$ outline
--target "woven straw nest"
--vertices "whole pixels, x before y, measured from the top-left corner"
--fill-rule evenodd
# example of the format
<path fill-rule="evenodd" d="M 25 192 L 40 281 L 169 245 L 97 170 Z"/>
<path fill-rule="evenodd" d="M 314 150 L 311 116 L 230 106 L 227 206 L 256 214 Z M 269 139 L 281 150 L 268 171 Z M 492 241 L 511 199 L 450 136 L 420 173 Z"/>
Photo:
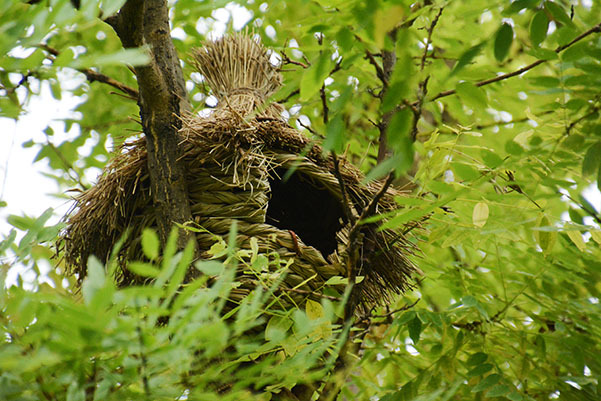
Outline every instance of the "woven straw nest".
<path fill-rule="evenodd" d="M 219 103 L 208 117 L 186 116 L 181 131 L 181 159 L 185 166 L 187 187 L 195 226 L 203 228 L 195 234 L 202 257 L 210 258 L 208 252 L 218 236 L 227 237 L 233 220 L 237 220 L 238 233 L 237 246 L 245 249 L 257 248 L 270 258 L 291 261 L 282 277 L 279 293 L 290 303 L 301 306 L 307 298 L 317 299 L 331 286 L 331 293 L 344 291 L 342 284 L 325 285 L 334 276 L 346 277 L 347 244 L 350 227 L 343 209 L 341 186 L 335 175 L 333 160 L 282 118 L 282 106 L 266 101 L 280 85 L 281 79 L 277 69 L 269 61 L 269 54 L 259 43 L 245 35 L 234 35 L 210 43 L 195 52 L 194 61 Z M 128 231 L 127 236 L 118 256 L 120 264 L 115 279 L 122 286 L 144 283 L 145 279 L 128 270 L 126 261 L 143 259 L 139 238 L 143 229 L 156 225 L 150 190 L 145 140 L 141 139 L 125 146 L 104 171 L 96 185 L 78 197 L 62 239 L 68 271 L 81 279 L 85 276 L 88 257 L 94 255 L 102 260 L 107 260 L 116 242 Z M 380 231 L 375 223 L 366 227 L 356 276 L 364 276 L 358 302 L 364 309 L 385 300 L 390 294 L 403 292 L 409 285 L 409 278 L 415 268 L 407 257 L 414 248 L 402 233 L 389 230 Z M 377 182 L 362 184 L 363 176 L 351 163 L 339 159 L 339 168 L 349 200 L 360 212 L 383 185 Z M 230 293 L 230 301 L 238 302 L 264 280 L 241 267 L 237 279 L 242 284 Z M 378 213 L 386 213 L 397 207 L 394 199 L 399 193 L 390 188 L 378 204 Z"/>

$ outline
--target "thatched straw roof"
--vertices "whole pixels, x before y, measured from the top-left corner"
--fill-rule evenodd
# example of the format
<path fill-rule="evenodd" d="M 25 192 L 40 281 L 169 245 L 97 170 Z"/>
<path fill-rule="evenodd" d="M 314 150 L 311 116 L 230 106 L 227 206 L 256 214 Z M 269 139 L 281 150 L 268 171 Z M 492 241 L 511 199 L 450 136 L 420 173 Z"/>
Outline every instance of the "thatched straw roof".
<path fill-rule="evenodd" d="M 214 243 L 216 236 L 227 236 L 233 218 L 238 222 L 237 246 L 250 249 L 251 242 L 272 259 L 291 260 L 279 289 L 289 302 L 299 305 L 308 297 L 317 299 L 324 290 L 324 283 L 333 276 L 346 276 L 345 263 L 350 225 L 343 209 L 341 186 L 335 175 L 333 160 L 323 154 L 322 149 L 287 124 L 281 115 L 282 107 L 266 100 L 280 86 L 281 76 L 270 62 L 267 51 L 256 41 L 244 35 L 235 35 L 208 44 L 194 54 L 196 65 L 220 103 L 208 117 L 185 116 L 181 133 L 181 157 L 185 166 L 187 187 L 195 225 L 203 229 L 196 236 L 203 257 L 211 257 L 207 252 Z M 128 236 L 119 254 L 120 267 L 116 279 L 123 286 L 142 283 L 143 279 L 127 269 L 127 261 L 144 259 L 139 243 L 142 229 L 156 225 L 150 190 L 145 141 L 143 138 L 126 145 L 106 168 L 95 186 L 78 197 L 63 237 L 66 264 L 80 279 L 85 276 L 88 257 L 94 255 L 106 261 L 115 243 L 128 231 Z M 375 223 L 366 227 L 357 276 L 365 276 L 361 285 L 360 303 L 366 307 L 382 301 L 390 294 L 405 291 L 414 268 L 408 257 L 414 248 L 402 233 L 389 230 L 380 231 Z M 351 164 L 339 159 L 341 175 L 348 195 L 356 210 L 361 210 L 383 185 L 377 182 L 362 184 L 363 174 Z M 255 274 L 240 269 L 238 280 L 244 284 L 229 294 L 233 302 L 238 301 L 259 283 Z M 384 213 L 397 207 L 393 197 L 400 194 L 390 188 L 378 204 L 378 213 Z M 282 178 L 291 168 L 293 172 L 287 180 Z M 332 291 L 341 290 L 335 284 Z"/>

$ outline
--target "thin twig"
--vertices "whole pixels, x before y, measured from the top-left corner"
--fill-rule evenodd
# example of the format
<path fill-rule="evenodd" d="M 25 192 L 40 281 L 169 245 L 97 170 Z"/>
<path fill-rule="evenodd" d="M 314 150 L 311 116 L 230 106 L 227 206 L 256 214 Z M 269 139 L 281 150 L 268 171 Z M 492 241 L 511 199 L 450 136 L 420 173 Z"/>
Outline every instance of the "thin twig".
<path fill-rule="evenodd" d="M 107 84 L 121 91 L 127 95 L 133 100 L 137 100 L 139 94 L 137 90 L 126 85 L 104 74 L 100 73 L 88 68 L 82 68 L 77 70 L 85 75 L 87 80 L 90 82 L 94 82 L 95 81 Z M 58 50 L 51 47 L 45 44 L 42 44 L 37 46 L 47 51 L 51 55 L 55 57 L 59 56 L 60 52 Z"/>
<path fill-rule="evenodd" d="M 569 124 L 566 128 L 566 135 L 570 135 L 572 129 L 578 124 L 584 120 L 598 113 L 601 108 L 601 106 L 597 105 L 591 108 L 589 112 L 578 118 Z"/>
<path fill-rule="evenodd" d="M 428 35 L 426 41 L 424 50 L 420 64 L 420 70 L 424 69 L 429 47 L 432 42 L 431 40 L 432 34 L 435 28 L 444 9 L 444 7 L 441 7 L 438 11 L 438 12 L 427 31 Z"/>
<path fill-rule="evenodd" d="M 431 76 L 428 75 L 419 83 L 417 93 L 417 98 L 415 106 L 411 107 L 413 114 L 413 120 L 410 135 L 413 142 L 417 139 L 418 129 L 418 124 L 422 114 L 422 109 L 424 100 L 428 92 L 428 83 Z M 435 28 L 444 9 L 442 6 L 438 11 L 427 30 L 427 36 L 420 64 L 420 71 L 424 70 L 429 47 L 432 42 L 432 35 Z"/>
<path fill-rule="evenodd" d="M 376 71 L 377 76 L 383 84 L 385 88 L 386 87 L 388 86 L 388 78 L 385 73 L 383 69 L 377 62 L 374 55 L 369 50 L 365 50 L 365 54 L 366 54 L 365 58 L 369 61 L 369 63 L 373 65 Z M 382 97 L 382 90 L 378 96 L 378 97 Z"/>
<path fill-rule="evenodd" d="M 417 304 L 421 299 L 418 298 L 415 302 L 408 304 L 407 304 L 400 308 L 393 310 L 381 315 L 369 315 L 363 316 L 359 318 L 358 322 L 362 322 L 366 321 L 369 322 L 370 326 L 373 324 L 379 324 L 371 322 L 372 319 L 385 318 L 383 319 L 389 318 L 394 315 L 400 312 L 408 310 L 412 308 L 417 305 Z"/>
<path fill-rule="evenodd" d="M 328 108 L 326 95 L 325 88 L 325 83 L 321 85 L 320 92 L 320 97 L 322 105 L 323 115 L 323 123 L 327 125 L 329 121 L 329 108 Z"/>
<path fill-rule="evenodd" d="M 282 50 L 280 53 L 282 60 L 281 66 L 288 65 L 290 64 L 299 66 L 305 69 L 309 68 L 311 64 L 309 63 L 304 63 L 290 59 L 288 55 Z"/>
<path fill-rule="evenodd" d="M 67 170 L 67 172 L 72 180 L 76 181 L 84 191 L 88 189 L 88 186 L 83 183 L 80 176 L 74 168 L 72 164 L 65 157 L 59 149 L 51 142 L 47 138 L 46 144 L 58 157 L 61 161 Z M 72 176 L 70 172 L 73 172 L 75 175 L 75 177 Z"/>
<path fill-rule="evenodd" d="M 376 194 L 371 200 L 369 204 L 365 207 L 361 215 L 357 224 L 360 224 L 361 220 L 363 220 L 374 215 L 377 205 L 388 189 L 392 183 L 394 179 L 394 172 L 388 173 L 388 175 L 386 180 L 380 189 Z"/>
<path fill-rule="evenodd" d="M 481 81 L 474 84 L 475 86 L 479 87 L 487 85 L 520 75 L 548 61 L 540 59 L 532 63 L 515 71 Z M 554 51 L 555 53 L 559 53 L 592 34 L 601 32 L 601 23 L 584 32 L 568 43 L 558 47 Z M 437 93 L 439 94 L 428 100 L 432 101 L 455 94 L 457 90 L 453 89 Z"/>
<path fill-rule="evenodd" d="M 300 94 L 300 89 L 296 89 L 293 91 L 284 98 L 280 99 L 281 100 L 276 100 L 276 103 L 280 103 L 281 104 L 285 103 L 291 98 L 296 95 Z"/>
<path fill-rule="evenodd" d="M 316 296 L 333 301 L 340 302 L 342 298 L 338 297 L 330 296 L 323 294 L 317 293 L 313 291 L 304 290 L 300 289 L 292 288 L 280 288 L 280 290 L 288 292 L 297 293 L 303 295 L 312 295 Z"/>
<path fill-rule="evenodd" d="M 334 166 L 334 173 L 338 181 L 342 195 L 343 209 L 347 219 L 352 227 L 355 223 L 355 217 L 351 209 L 347 193 L 346 186 L 342 177 L 339 166 L 339 161 L 335 153 L 332 150 L 331 154 Z"/>
<path fill-rule="evenodd" d="M 6 95 L 10 95 L 14 93 L 18 88 L 26 84 L 27 84 L 28 79 L 35 75 L 30 71 L 22 75 L 22 77 L 18 83 L 13 87 L 8 87 L 8 88 L 2 85 L 0 85 L 0 89 L 4 90 L 6 91 Z"/>
<path fill-rule="evenodd" d="M 144 347 L 143 334 L 141 328 L 140 321 L 136 326 L 136 331 L 138 338 L 138 343 L 140 348 L 139 353 L 140 351 L 141 365 L 141 373 L 143 384 L 144 392 L 147 398 L 149 399 L 151 395 L 147 373 L 148 368 L 147 365 L 147 360 L 146 355 L 144 351 Z M 141 311 L 137 299 L 135 301 L 136 310 L 139 314 Z"/>
<path fill-rule="evenodd" d="M 325 139 L 325 136 L 317 132 L 309 126 L 302 123 L 303 122 L 299 119 L 296 119 L 297 123 L 303 128 L 307 129 L 310 133 L 316 136 L 322 138 L 320 139 Z"/>

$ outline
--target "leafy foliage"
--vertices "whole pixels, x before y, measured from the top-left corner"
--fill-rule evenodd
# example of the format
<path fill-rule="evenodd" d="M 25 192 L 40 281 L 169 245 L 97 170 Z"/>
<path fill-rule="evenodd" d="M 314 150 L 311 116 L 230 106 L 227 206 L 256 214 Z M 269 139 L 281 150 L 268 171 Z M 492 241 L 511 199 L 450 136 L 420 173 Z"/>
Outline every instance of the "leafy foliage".
<path fill-rule="evenodd" d="M 429 217 L 416 236 L 423 254 L 416 259 L 424 273 L 414 291 L 371 316 L 371 328 L 365 331 L 357 364 L 341 393 L 347 399 L 414 400 L 531 399 L 601 399 L 601 314 L 599 307 L 601 272 L 601 215 L 598 192 L 601 181 L 601 122 L 599 118 L 601 77 L 600 3 L 556 0 L 476 1 L 425 1 L 201 2 L 181 0 L 173 3 L 172 22 L 192 102 L 199 110 L 212 100 L 184 56 L 223 23 L 232 24 L 231 10 L 238 10 L 282 63 L 285 87 L 273 97 L 285 105 L 291 123 L 336 153 L 344 154 L 374 179 L 395 171 L 413 196 L 397 199 L 402 208 L 385 222 L 386 227 L 401 227 L 408 222 Z M 331 338 L 309 341 L 316 326 L 334 319 L 333 306 L 322 303 L 323 317 L 313 309 L 268 321 L 266 334 L 245 335 L 261 318 L 261 291 L 227 319 L 220 318 L 221 299 L 233 281 L 224 273 L 210 287 L 186 288 L 174 299 L 173 273 L 160 264 L 156 237 L 150 232 L 143 236 L 144 252 L 153 263 L 138 263 L 131 268 L 149 276 L 166 275 L 162 286 L 116 290 L 103 267 L 93 260 L 80 299 L 72 294 L 74 284 L 62 282 L 60 258 L 51 262 L 58 266 L 26 292 L 22 282 L 1 293 L 2 327 L 6 339 L 0 347 L 2 397 L 89 399 L 144 398 L 149 390 L 154 398 L 207 399 L 217 383 L 236 382 L 231 398 L 247 396 L 247 388 L 275 389 L 306 373 L 324 375 L 316 359 L 338 343 L 339 327 Z M 134 89 L 136 80 L 125 65 L 145 62 L 144 49 L 124 53 L 114 32 L 98 18 L 100 10 L 116 10 L 123 2 L 84 1 L 78 12 L 65 0 L 30 5 L 7 1 L 0 6 L 0 47 L 8 55 L 0 60 L 0 107 L 3 117 L 19 118 L 29 97 L 38 96 L 40 85 L 49 85 L 54 96 L 85 95 L 77 109 L 83 117 L 63 123 L 80 131 L 75 140 L 56 144 L 49 129 L 47 142 L 26 144 L 40 149 L 38 160 L 48 160 L 63 186 L 78 186 L 86 170 L 100 166 L 110 151 L 104 147 L 108 137 L 117 145 L 138 128 L 136 103 L 105 84 L 84 82 L 72 87 L 60 79 L 64 72 L 92 68 Z M 46 226 L 49 214 L 38 218 L 10 217 L 15 230 L 4 238 L 0 249 L 34 270 L 52 255 L 49 246 L 61 226 Z M 229 267 L 206 261 L 197 266 L 216 275 Z M 286 350 L 290 343 L 297 352 L 278 363 L 276 349 Z M 244 357 L 266 354 L 256 365 L 243 366 Z M 386 159 L 377 159 L 384 137 L 390 147 Z M 168 324 L 156 325 L 157 317 L 170 313 Z M 86 141 L 94 143 L 89 154 L 82 154 Z M 397 63 L 385 62 L 393 53 Z M 228 363 L 212 363 L 217 356 Z"/>

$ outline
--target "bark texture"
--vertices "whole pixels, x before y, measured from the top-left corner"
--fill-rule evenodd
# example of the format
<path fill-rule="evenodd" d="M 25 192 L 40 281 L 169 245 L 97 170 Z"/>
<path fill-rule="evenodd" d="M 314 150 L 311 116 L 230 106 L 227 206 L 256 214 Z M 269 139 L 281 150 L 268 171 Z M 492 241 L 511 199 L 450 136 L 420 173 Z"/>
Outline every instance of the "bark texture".
<path fill-rule="evenodd" d="M 181 114 L 190 108 L 185 88 L 185 82 L 177 54 L 170 35 L 168 7 L 166 0 L 128 0 L 119 13 L 106 19 L 119 36 L 125 48 L 148 46 L 152 58 L 148 65 L 135 67 L 139 90 L 138 102 L 143 129 L 146 136 L 151 187 L 160 237 L 164 244 L 174 223 L 184 223 L 191 220 L 191 212 L 187 194 L 184 170 L 179 161 L 179 130 L 181 126 Z M 178 244 L 181 249 L 194 237 L 189 231 L 180 230 Z"/>

